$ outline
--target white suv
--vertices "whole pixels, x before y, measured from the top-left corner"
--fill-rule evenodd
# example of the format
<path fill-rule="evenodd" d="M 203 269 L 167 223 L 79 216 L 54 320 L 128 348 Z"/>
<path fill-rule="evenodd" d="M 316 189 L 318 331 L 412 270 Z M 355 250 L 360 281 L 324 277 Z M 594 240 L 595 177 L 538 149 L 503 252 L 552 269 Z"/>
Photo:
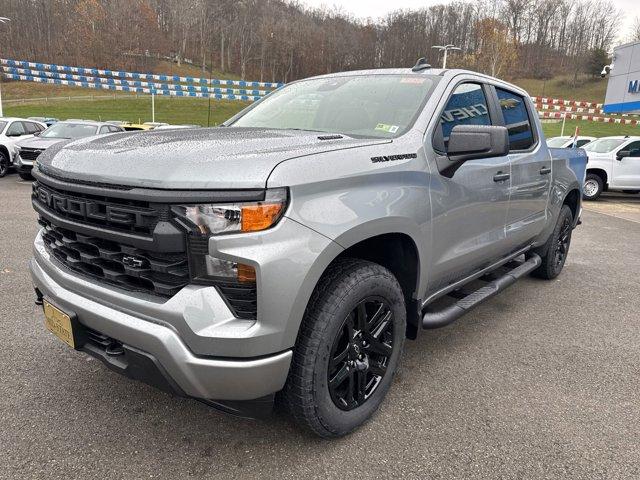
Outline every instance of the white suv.
<path fill-rule="evenodd" d="M 640 136 L 612 136 L 601 138 L 590 143 L 583 147 L 588 156 L 587 173 L 583 190 L 583 197 L 587 200 L 596 200 L 604 190 L 617 190 L 625 193 L 636 194 L 640 192 Z"/>
<path fill-rule="evenodd" d="M 45 124 L 37 121 L 18 118 L 0 117 L 0 177 L 4 177 L 13 165 L 17 155 L 16 143 L 21 140 L 31 137 L 35 134 L 43 131 L 47 128 Z"/>

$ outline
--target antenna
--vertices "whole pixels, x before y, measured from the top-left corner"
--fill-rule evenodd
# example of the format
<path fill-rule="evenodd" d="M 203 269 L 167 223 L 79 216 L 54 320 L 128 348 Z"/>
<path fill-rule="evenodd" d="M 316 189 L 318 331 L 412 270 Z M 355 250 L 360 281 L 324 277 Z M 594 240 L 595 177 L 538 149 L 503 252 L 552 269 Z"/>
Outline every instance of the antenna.
<path fill-rule="evenodd" d="M 412 69 L 413 72 L 418 72 L 427 69 L 431 68 L 431 65 L 427 63 L 426 58 L 422 57 L 417 60 L 417 61 L 415 65 Z"/>

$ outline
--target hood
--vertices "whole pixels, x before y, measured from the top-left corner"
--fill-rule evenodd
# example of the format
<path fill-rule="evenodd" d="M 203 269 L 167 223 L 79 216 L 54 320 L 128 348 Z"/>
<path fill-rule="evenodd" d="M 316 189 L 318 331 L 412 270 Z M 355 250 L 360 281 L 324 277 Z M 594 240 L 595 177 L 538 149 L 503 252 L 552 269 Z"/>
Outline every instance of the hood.
<path fill-rule="evenodd" d="M 44 150 L 56 144 L 69 141 L 67 139 L 53 138 L 46 138 L 34 136 L 26 139 L 22 140 L 16 144 L 16 146 Z"/>
<path fill-rule="evenodd" d="M 95 183 L 166 189 L 223 189 L 264 188 L 269 174 L 278 163 L 294 158 L 330 151 L 390 142 L 384 139 L 368 140 L 345 137 L 329 140 L 321 140 L 322 133 L 303 131 L 249 128 L 220 127 L 188 130 L 162 130 L 139 133 L 121 133 L 78 140 L 57 146 L 42 154 L 39 159 L 40 168 L 46 173 L 65 178 Z"/>

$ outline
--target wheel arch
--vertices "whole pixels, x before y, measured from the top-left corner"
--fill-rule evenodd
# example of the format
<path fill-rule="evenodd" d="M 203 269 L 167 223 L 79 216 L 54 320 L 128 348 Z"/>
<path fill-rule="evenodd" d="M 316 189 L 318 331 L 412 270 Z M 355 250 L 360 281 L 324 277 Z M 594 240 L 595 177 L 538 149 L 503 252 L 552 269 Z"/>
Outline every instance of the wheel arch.
<path fill-rule="evenodd" d="M 602 179 L 604 188 L 608 183 L 608 178 L 609 178 L 608 174 L 606 170 L 601 168 L 589 168 L 586 170 L 586 174 L 593 174 L 598 176 Z"/>
<path fill-rule="evenodd" d="M 417 298 L 420 286 L 422 272 L 420 267 L 422 255 L 414 234 L 401 229 L 380 231 L 372 234 L 367 227 L 347 232 L 335 240 L 344 248 L 329 261 L 316 281 L 316 286 L 324 274 L 336 261 L 346 258 L 356 258 L 373 262 L 383 266 L 392 272 L 398 281 L 403 291 L 407 310 L 407 338 L 415 338 L 419 328 L 419 312 L 420 302 Z"/>
<path fill-rule="evenodd" d="M 568 193 L 565 196 L 562 205 L 568 205 L 571 210 L 573 216 L 574 222 L 574 226 L 577 221 L 577 218 L 579 214 L 581 198 L 581 193 L 579 188 L 574 186 L 573 188 L 569 189 Z"/>

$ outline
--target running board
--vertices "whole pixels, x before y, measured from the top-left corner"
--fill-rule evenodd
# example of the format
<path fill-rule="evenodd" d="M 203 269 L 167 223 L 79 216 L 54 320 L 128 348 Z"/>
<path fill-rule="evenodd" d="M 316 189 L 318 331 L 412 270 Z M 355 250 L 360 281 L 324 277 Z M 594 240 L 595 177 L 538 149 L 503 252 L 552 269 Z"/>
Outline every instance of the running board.
<path fill-rule="evenodd" d="M 460 299 L 455 303 L 438 311 L 424 313 L 422 319 L 422 325 L 424 329 L 433 329 L 443 327 L 453 322 L 473 308 L 502 291 L 513 284 L 522 277 L 527 275 L 541 265 L 542 259 L 536 254 L 532 254 L 528 259 L 503 275 L 490 282 L 481 288 L 467 295 Z"/>

